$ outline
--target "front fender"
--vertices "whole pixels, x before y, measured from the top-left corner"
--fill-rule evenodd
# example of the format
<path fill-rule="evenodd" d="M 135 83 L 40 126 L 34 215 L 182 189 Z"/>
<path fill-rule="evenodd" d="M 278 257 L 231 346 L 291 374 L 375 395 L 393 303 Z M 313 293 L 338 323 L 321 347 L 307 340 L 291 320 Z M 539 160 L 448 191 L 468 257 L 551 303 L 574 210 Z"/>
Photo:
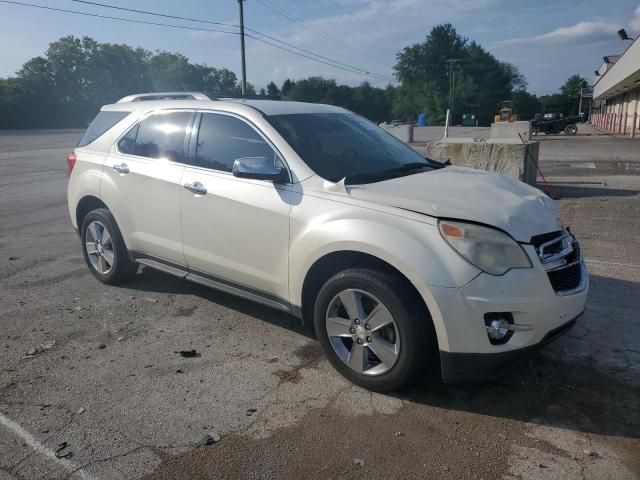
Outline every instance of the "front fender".
<path fill-rule="evenodd" d="M 334 219 L 309 225 L 296 236 L 293 230 L 290 253 L 291 304 L 301 306 L 302 288 L 306 275 L 314 264 L 327 254 L 343 251 L 356 251 L 374 256 L 393 266 L 413 283 L 445 287 L 460 287 L 478 275 L 479 270 L 464 260 L 449 247 L 442 239 L 435 225 L 415 221 L 400 217 L 378 213 L 384 219 L 364 218 L 350 218 Z"/>

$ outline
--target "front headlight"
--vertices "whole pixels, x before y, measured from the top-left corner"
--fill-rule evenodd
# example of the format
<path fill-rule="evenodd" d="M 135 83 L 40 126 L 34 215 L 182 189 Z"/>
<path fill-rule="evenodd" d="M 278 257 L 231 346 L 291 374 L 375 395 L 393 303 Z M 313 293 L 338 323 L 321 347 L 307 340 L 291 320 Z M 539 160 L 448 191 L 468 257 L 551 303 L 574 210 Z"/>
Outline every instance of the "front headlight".
<path fill-rule="evenodd" d="M 526 253 L 519 244 L 508 235 L 503 232 L 493 228 L 464 222 L 441 220 L 438 225 L 442 236 L 449 245 L 468 261 L 483 271 L 492 275 L 501 275 L 514 268 L 527 268 L 533 267 Z"/>

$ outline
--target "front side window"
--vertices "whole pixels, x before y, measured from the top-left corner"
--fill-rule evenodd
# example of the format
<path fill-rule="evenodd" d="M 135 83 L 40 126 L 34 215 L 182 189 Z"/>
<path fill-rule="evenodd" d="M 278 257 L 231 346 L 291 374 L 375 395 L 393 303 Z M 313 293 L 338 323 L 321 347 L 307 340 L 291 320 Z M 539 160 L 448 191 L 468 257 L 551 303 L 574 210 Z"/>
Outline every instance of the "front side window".
<path fill-rule="evenodd" d="M 186 157 L 184 149 L 185 135 L 193 112 L 166 112 L 152 115 L 144 119 L 130 130 L 118 143 L 118 148 L 121 153 L 126 153 L 148 158 L 165 159 L 176 162 L 184 162 Z"/>
<path fill-rule="evenodd" d="M 243 121 L 235 117 L 223 114 L 203 113 L 199 128 L 196 149 L 195 165 L 206 168 L 228 172 L 232 171 L 233 164 L 236 159 L 246 157 L 264 157 L 273 158 L 274 162 L 278 162 L 275 152 L 265 140 L 251 127 Z"/>
<path fill-rule="evenodd" d="M 424 158 L 413 149 L 367 120 L 352 113 L 318 113 L 269 115 L 267 119 L 316 174 L 335 183 L 345 178 L 347 183 L 353 184 L 374 182 L 440 168 L 440 164 Z"/>

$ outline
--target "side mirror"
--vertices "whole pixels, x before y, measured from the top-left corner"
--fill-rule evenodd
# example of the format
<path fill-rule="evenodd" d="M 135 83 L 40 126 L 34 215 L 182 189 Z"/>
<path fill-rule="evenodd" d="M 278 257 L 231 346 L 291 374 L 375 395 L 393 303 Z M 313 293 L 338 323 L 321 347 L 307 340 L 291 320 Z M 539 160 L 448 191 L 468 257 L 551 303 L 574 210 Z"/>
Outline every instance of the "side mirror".
<path fill-rule="evenodd" d="M 233 175 L 239 178 L 255 179 L 260 180 L 267 180 L 279 183 L 287 182 L 289 178 L 285 168 L 275 166 L 273 158 L 263 157 L 245 157 L 234 160 L 232 171 Z"/>

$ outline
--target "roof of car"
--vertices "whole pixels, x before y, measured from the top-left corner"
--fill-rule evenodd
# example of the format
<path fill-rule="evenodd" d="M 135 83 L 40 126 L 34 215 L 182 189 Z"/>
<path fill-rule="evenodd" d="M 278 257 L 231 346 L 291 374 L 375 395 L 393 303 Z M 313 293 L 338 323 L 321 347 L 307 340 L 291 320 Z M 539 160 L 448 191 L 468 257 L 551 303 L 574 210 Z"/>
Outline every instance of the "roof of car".
<path fill-rule="evenodd" d="M 102 111 L 128 111 L 141 110 L 150 111 L 163 108 L 192 109 L 209 109 L 224 110 L 227 108 L 236 109 L 238 104 L 245 105 L 259 111 L 265 115 L 295 114 L 306 113 L 318 113 L 345 112 L 342 108 L 331 105 L 291 101 L 271 100 L 241 99 L 228 99 L 222 98 L 219 100 L 153 100 L 118 103 L 102 106 Z"/>

